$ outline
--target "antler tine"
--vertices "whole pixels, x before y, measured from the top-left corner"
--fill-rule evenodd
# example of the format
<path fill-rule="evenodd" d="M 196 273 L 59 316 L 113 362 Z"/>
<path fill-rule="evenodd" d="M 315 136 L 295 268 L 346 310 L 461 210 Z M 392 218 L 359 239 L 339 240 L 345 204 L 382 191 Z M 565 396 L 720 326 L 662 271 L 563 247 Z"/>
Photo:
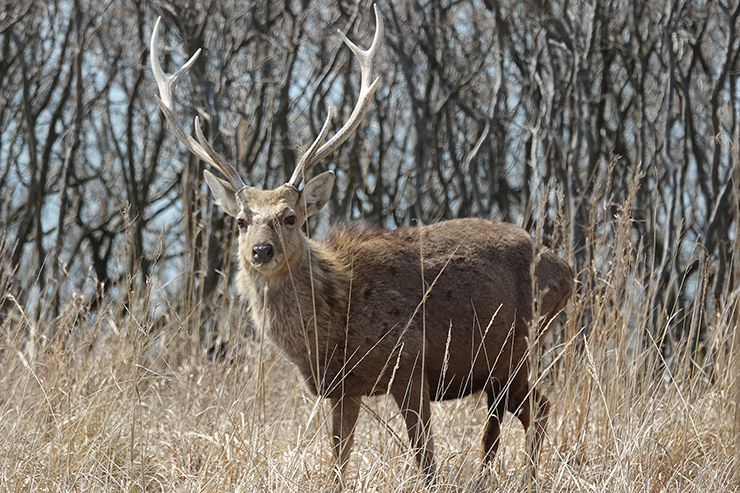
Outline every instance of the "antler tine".
<path fill-rule="evenodd" d="M 210 164 L 216 168 L 224 174 L 234 187 L 237 192 L 247 186 L 244 181 L 234 167 L 227 162 L 214 150 L 212 146 L 205 137 L 200 126 L 198 115 L 195 118 L 195 129 L 197 139 L 208 155 L 211 159 Z"/>
<path fill-rule="evenodd" d="M 379 77 L 372 80 L 372 76 L 377 62 L 384 33 L 384 26 L 376 4 L 374 8 L 376 20 L 376 30 L 371 47 L 367 50 L 361 50 L 339 30 L 339 34 L 358 59 L 361 70 L 361 85 L 357 103 L 348 120 L 336 134 L 324 144 L 321 145 L 326 135 L 323 128 L 321 134 L 313 143 L 306 154 L 300 161 L 287 185 L 297 189 L 304 176 L 314 167 L 344 142 L 356 129 L 364 117 L 379 82 Z M 324 125 L 327 132 L 331 117 L 331 111 Z M 317 145 L 321 146 L 316 150 Z"/>
<path fill-rule="evenodd" d="M 204 162 L 217 169 L 228 178 L 235 189 L 240 190 L 246 186 L 243 180 L 236 170 L 218 154 L 206 140 L 200 128 L 198 117 L 194 118 L 198 142 L 186 130 L 177 117 L 173 105 L 173 100 L 178 83 L 194 64 L 201 52 L 199 48 L 195 53 L 182 67 L 173 74 L 166 74 L 161 67 L 159 60 L 158 47 L 158 34 L 161 18 L 160 16 L 155 23 L 150 42 L 150 49 L 151 67 L 159 90 L 160 96 L 155 97 L 171 128 L 180 142 L 184 144 L 189 151 Z"/>
<path fill-rule="evenodd" d="M 318 136 L 309 149 L 303 154 L 290 179 L 290 180 L 285 184 L 298 191 L 298 186 L 308 172 L 314 166 L 309 166 L 320 145 L 323 143 L 328 133 L 332 119 L 332 111 L 330 106 L 326 119 Z"/>

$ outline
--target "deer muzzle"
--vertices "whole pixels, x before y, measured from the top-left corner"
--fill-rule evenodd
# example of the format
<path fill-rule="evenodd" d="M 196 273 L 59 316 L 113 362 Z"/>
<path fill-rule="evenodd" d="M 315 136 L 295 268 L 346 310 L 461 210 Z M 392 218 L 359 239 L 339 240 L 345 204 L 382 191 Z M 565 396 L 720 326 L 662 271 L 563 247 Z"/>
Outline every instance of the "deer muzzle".
<path fill-rule="evenodd" d="M 262 264 L 270 261 L 273 259 L 274 251 L 272 245 L 269 244 L 265 245 L 253 246 L 253 262 L 256 264 Z"/>

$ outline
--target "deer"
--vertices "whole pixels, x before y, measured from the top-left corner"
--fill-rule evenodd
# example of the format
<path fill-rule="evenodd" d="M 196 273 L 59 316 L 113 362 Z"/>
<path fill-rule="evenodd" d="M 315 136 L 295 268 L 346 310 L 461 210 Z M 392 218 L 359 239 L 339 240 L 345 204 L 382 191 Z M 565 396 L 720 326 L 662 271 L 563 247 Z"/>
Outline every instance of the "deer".
<path fill-rule="evenodd" d="M 223 177 L 206 170 L 203 175 L 217 205 L 237 222 L 238 234 L 236 287 L 248 304 L 249 317 L 296 368 L 312 394 L 331 401 L 331 431 L 337 481 L 343 485 L 363 397 L 390 394 L 404 417 L 411 449 L 426 481 L 434 483 L 436 472 L 430 402 L 486 392 L 488 412 L 482 439 L 483 465 L 491 463 L 500 443 L 500 423 L 505 411 L 513 413 L 525 428 L 529 475 L 534 478 L 550 408 L 548 398 L 530 384 L 530 331 L 541 338 L 566 305 L 573 291 L 573 273 L 568 263 L 514 224 L 479 218 L 464 218 L 390 230 L 362 221 L 336 223 L 320 240 L 311 239 L 303 231 L 303 224 L 329 202 L 336 177 L 331 170 L 306 180 L 311 170 L 351 136 L 364 118 L 380 79 L 373 79 L 385 28 L 375 5 L 376 28 L 371 47 L 362 51 L 339 30 L 340 36 L 360 63 L 361 79 L 358 100 L 346 123 L 326 142 L 332 119 L 331 108 L 316 139 L 301 156 L 288 182 L 272 190 L 262 190 L 247 184 L 236 169 L 215 151 L 203 134 L 197 115 L 194 122 L 195 138 L 183 127 L 173 106 L 176 86 L 200 55 L 200 49 L 174 74 L 166 74 L 160 66 L 158 50 L 159 18 L 152 32 L 150 46 L 151 66 L 160 93 L 155 98 L 179 142 Z"/>

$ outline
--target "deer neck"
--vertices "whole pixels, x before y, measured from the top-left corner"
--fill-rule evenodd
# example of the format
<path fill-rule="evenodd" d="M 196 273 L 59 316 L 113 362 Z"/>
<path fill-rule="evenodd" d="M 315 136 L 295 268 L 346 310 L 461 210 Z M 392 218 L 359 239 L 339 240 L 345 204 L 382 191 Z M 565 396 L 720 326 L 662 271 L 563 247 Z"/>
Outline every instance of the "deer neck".
<path fill-rule="evenodd" d="M 346 323 L 348 300 L 349 275 L 329 249 L 318 243 L 303 237 L 300 249 L 284 270 L 274 274 L 264 274 L 252 269 L 243 263 L 239 273 L 239 288 L 248 299 L 251 319 L 259 331 L 263 329 L 268 336 L 294 363 L 298 364 L 316 357 L 315 351 L 324 352 L 329 344 L 334 344 L 332 334 L 344 334 L 343 330 L 339 331 L 331 329 Z"/>

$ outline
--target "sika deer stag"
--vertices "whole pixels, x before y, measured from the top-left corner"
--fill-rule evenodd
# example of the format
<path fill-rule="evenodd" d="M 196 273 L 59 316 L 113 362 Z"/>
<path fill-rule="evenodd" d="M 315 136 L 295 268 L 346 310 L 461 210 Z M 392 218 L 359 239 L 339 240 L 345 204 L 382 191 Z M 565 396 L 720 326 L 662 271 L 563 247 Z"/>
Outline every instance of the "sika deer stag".
<path fill-rule="evenodd" d="M 184 128 L 175 114 L 172 101 L 177 83 L 193 64 L 200 50 L 174 75 L 165 74 L 159 65 L 157 44 L 158 20 L 151 37 L 151 64 L 160 91 L 158 102 L 176 136 L 194 154 L 220 172 L 225 180 L 205 171 L 206 180 L 219 206 L 236 220 L 240 230 L 238 288 L 247 299 L 254 324 L 265 324 L 265 332 L 302 374 L 310 390 L 330 399 L 333 409 L 332 438 L 341 482 L 348 459 L 362 397 L 390 392 L 401 409 L 418 463 L 431 482 L 435 474 L 429 400 L 456 399 L 481 390 L 487 393 L 489 412 L 483 441 L 484 461 L 490 461 L 498 446 L 501 417 L 505 409 L 515 414 L 526 429 L 534 424 L 534 433 L 528 433 L 529 471 L 534 474 L 549 408 L 547 398 L 529 386 L 527 355 L 530 324 L 536 324 L 539 337 L 571 297 L 573 273 L 567 263 L 535 241 L 525 231 L 510 224 L 481 219 L 458 219 L 421 227 L 387 230 L 361 222 L 336 224 L 321 242 L 306 238 L 300 227 L 329 201 L 335 178 L 330 170 L 300 186 L 307 174 L 351 135 L 364 116 L 379 81 L 372 78 L 383 35 L 383 24 L 376 7 L 376 31 L 371 48 L 365 52 L 341 35 L 360 63 L 362 77 L 357 105 L 345 125 L 324 144 L 331 122 L 331 111 L 315 143 L 305 152 L 288 183 L 273 190 L 262 190 L 246 185 L 236 170 L 212 149 L 195 118 L 196 141 Z"/>

